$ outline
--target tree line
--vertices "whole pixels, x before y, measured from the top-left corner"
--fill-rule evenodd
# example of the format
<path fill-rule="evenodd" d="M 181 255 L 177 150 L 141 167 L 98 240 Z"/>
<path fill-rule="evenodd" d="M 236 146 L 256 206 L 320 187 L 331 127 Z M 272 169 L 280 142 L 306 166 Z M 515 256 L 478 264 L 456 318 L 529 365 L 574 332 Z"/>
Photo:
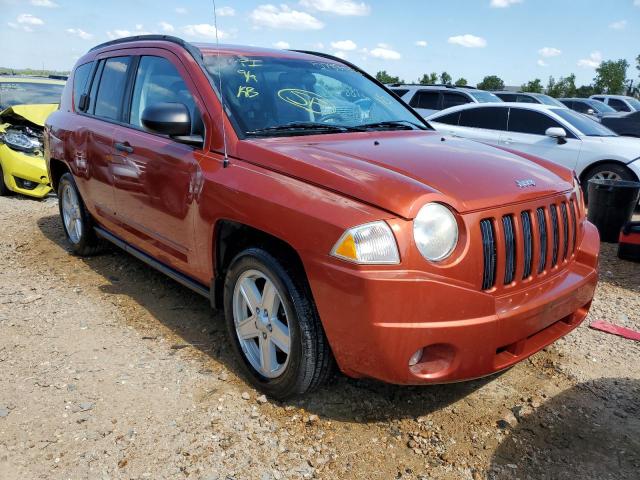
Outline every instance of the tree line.
<path fill-rule="evenodd" d="M 591 95 L 604 93 L 611 94 L 625 94 L 640 96 L 640 81 L 636 82 L 631 78 L 627 78 L 627 72 L 630 66 L 626 59 L 603 61 L 596 69 L 596 75 L 591 84 L 578 87 L 575 82 L 577 77 L 572 73 L 565 77 L 555 78 L 550 76 L 545 87 L 541 79 L 536 78 L 521 85 L 520 90 L 524 92 L 545 93 L 553 97 L 587 97 Z M 423 75 L 416 83 L 423 85 L 439 84 L 461 86 L 468 86 L 467 80 L 462 77 L 453 82 L 453 77 L 446 70 L 440 74 L 434 72 Z M 494 91 L 504 90 L 505 82 L 497 75 L 489 75 L 476 85 L 478 89 Z M 398 77 L 391 75 L 384 69 L 376 74 L 376 78 L 383 84 L 406 83 Z M 636 69 L 640 72 L 640 54 L 636 58 Z"/>

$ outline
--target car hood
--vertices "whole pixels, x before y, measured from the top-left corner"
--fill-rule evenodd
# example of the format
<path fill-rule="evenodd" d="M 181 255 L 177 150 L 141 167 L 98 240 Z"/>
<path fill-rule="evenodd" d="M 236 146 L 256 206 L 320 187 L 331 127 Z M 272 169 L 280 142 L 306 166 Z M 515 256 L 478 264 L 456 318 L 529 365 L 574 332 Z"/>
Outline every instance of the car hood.
<path fill-rule="evenodd" d="M 11 123 L 13 119 L 17 118 L 25 120 L 43 128 L 46 120 L 46 119 L 52 112 L 58 109 L 58 104 L 33 104 L 29 105 L 14 105 L 0 112 L 0 118 L 3 122 L 7 122 Z"/>
<path fill-rule="evenodd" d="M 239 157 L 268 168 L 360 200 L 406 218 L 412 218 L 426 201 L 441 201 L 449 204 L 462 213 L 528 200 L 572 189 L 572 171 L 532 157 L 520 155 L 473 141 L 443 136 L 434 132 L 412 131 L 394 132 L 354 133 L 246 140 L 239 142 L 238 153 Z M 524 188 L 517 185 L 517 180 L 533 180 L 536 185 Z"/>

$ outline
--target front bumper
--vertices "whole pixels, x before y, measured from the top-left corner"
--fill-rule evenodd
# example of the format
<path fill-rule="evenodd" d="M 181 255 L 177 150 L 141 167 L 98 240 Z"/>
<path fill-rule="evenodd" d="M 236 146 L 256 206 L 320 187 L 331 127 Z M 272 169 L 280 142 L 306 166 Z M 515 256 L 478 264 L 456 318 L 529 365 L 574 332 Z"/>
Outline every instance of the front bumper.
<path fill-rule="evenodd" d="M 345 374 L 355 377 L 369 377 L 397 384 L 420 384 L 453 382 L 481 377 L 504 369 L 526 358 L 576 328 L 586 317 L 596 288 L 599 245 L 598 234 L 594 226 L 585 222 L 584 233 L 573 260 L 561 271 L 543 281 L 507 294 L 499 295 L 475 290 L 448 282 L 446 278 L 430 276 L 417 271 L 379 270 L 360 270 L 326 260 L 307 267 L 312 289 L 321 319 L 338 365 Z M 420 348 L 425 348 L 423 356 L 416 366 L 409 367 L 409 358 Z"/>
<path fill-rule="evenodd" d="M 3 171 L 5 184 L 10 190 L 21 194 L 39 198 L 46 196 L 51 190 L 44 157 L 40 156 L 30 155 L 13 150 L 6 145 L 0 144 L 0 163 Z M 21 183 L 25 180 L 36 184 L 34 188 L 25 188 Z"/>

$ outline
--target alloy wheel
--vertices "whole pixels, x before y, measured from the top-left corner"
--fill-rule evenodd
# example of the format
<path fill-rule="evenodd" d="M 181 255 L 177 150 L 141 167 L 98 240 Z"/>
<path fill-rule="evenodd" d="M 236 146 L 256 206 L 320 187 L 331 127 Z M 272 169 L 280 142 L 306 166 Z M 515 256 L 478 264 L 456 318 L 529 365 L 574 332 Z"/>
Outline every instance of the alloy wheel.
<path fill-rule="evenodd" d="M 288 316 L 280 293 L 274 282 L 261 272 L 257 270 L 248 270 L 239 277 L 234 287 L 233 300 L 233 315 L 236 333 L 244 356 L 253 368 L 261 375 L 268 378 L 275 378 L 281 375 L 288 365 L 291 346 L 291 340 Z"/>
<path fill-rule="evenodd" d="M 75 244 L 79 244 L 82 233 L 82 214 L 78 196 L 72 185 L 66 184 L 63 189 L 62 196 L 61 195 L 63 221 L 68 235 L 71 242 Z"/>
<path fill-rule="evenodd" d="M 595 174 L 591 177 L 591 179 L 596 180 L 613 180 L 617 181 L 622 180 L 621 176 L 615 172 L 604 170 L 606 171 L 600 171 Z"/>

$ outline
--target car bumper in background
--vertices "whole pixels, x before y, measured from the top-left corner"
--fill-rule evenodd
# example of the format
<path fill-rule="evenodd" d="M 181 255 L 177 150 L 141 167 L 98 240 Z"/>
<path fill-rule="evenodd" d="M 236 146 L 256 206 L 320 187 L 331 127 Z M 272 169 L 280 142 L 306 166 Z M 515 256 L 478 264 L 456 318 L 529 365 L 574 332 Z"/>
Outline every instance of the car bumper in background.
<path fill-rule="evenodd" d="M 528 357 L 576 328 L 586 317 L 596 288 L 599 245 L 597 230 L 590 224 L 585 222 L 585 233 L 574 258 L 563 270 L 540 282 L 508 294 L 496 295 L 449 283 L 446 278 L 436 278 L 415 271 L 379 270 L 359 270 L 327 261 L 308 267 L 311 284 L 318 310 L 338 364 L 343 372 L 354 377 L 369 377 L 397 384 L 420 384 L 453 382 L 481 377 L 504 369 Z M 417 364 L 410 366 L 409 359 L 420 349 L 424 351 Z"/>
<path fill-rule="evenodd" d="M 0 163 L 2 167 L 4 175 L 4 180 L 9 189 L 20 194 L 41 198 L 48 194 L 51 190 L 50 184 L 46 169 L 46 165 L 44 157 L 25 154 L 14 150 L 5 145 L 0 145 Z"/>

